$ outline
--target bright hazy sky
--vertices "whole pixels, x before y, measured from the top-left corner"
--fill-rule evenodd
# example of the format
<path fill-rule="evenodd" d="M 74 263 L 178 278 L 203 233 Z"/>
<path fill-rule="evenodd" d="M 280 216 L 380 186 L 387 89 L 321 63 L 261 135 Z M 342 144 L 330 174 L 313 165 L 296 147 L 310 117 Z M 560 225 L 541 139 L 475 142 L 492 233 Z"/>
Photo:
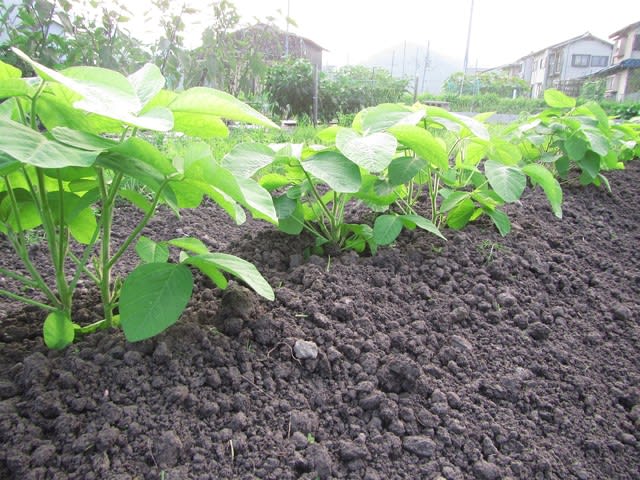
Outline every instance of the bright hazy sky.
<path fill-rule="evenodd" d="M 326 48 L 323 64 L 328 65 L 354 64 L 383 49 L 406 41 L 426 45 L 430 39 L 431 50 L 461 61 L 464 57 L 471 0 L 396 0 L 388 1 L 366 0 L 232 0 L 247 23 L 253 23 L 253 18 L 277 17 L 279 26 L 284 29 L 288 2 L 290 15 L 298 25 L 290 30 L 311 39 Z M 640 20 L 640 0 L 475 0 L 469 59 L 469 66 L 489 67 L 508 63 L 528 53 L 582 34 L 587 31 L 605 40 L 615 31 Z M 193 26 L 190 43 L 198 42 L 201 26 Z"/>

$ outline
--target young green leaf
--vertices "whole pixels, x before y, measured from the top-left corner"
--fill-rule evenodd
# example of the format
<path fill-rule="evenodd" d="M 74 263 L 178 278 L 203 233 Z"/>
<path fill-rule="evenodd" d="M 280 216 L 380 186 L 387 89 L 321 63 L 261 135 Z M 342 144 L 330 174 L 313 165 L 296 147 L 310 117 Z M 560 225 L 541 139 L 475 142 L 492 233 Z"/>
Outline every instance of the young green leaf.
<path fill-rule="evenodd" d="M 502 236 L 506 236 L 511 230 L 511 223 L 507 215 L 503 212 L 497 209 L 491 210 L 486 209 L 485 212 L 492 220 L 494 224 L 497 228 L 499 232 Z"/>
<path fill-rule="evenodd" d="M 455 230 L 459 230 L 465 227 L 469 222 L 475 211 L 475 206 L 473 202 L 469 197 L 460 202 L 451 210 L 447 216 L 447 225 Z"/>
<path fill-rule="evenodd" d="M 169 250 L 166 244 L 156 242 L 145 236 L 141 236 L 136 243 L 135 250 L 143 263 L 164 263 L 168 261 L 169 257 Z"/>
<path fill-rule="evenodd" d="M 401 219 L 405 227 L 415 228 L 416 226 L 433 234 L 444 240 L 447 240 L 440 231 L 432 221 L 422 216 L 418 215 L 401 215 L 399 218 Z"/>
<path fill-rule="evenodd" d="M 344 128 L 339 131 L 336 137 L 336 145 L 342 154 L 354 163 L 372 173 L 380 172 L 388 166 L 396 152 L 397 144 L 396 138 L 389 134 L 380 132 L 365 136 L 361 136 L 351 129 Z"/>
<path fill-rule="evenodd" d="M 389 133 L 395 136 L 398 141 L 405 146 L 411 149 L 420 157 L 427 161 L 433 168 L 442 169 L 448 168 L 448 153 L 442 144 L 429 132 L 423 128 L 411 125 L 397 125 L 389 129 Z"/>
<path fill-rule="evenodd" d="M 537 184 L 541 186 L 545 193 L 551 205 L 553 211 L 556 217 L 562 218 L 562 207 L 563 193 L 560 184 L 549 170 L 541 165 L 537 164 L 529 164 L 522 167 L 523 172 L 533 180 Z"/>
<path fill-rule="evenodd" d="M 231 151 L 224 156 L 221 163 L 222 167 L 226 168 L 238 177 L 249 178 L 253 176 L 257 171 L 271 164 L 275 158 L 275 154 L 273 150 L 265 145 L 257 143 L 241 143 L 234 146 Z"/>
<path fill-rule="evenodd" d="M 165 84 L 165 79 L 160 69 L 155 64 L 145 64 L 142 68 L 128 76 L 128 81 L 133 88 L 138 99 L 143 107 L 161 91 Z"/>
<path fill-rule="evenodd" d="M 427 161 L 419 157 L 406 156 L 404 157 L 400 157 L 394 158 L 388 167 L 388 177 L 390 185 L 398 186 L 409 182 L 422 170 L 427 166 Z"/>
<path fill-rule="evenodd" d="M 394 242 L 400 234 L 404 226 L 401 218 L 397 215 L 380 215 L 375 219 L 373 230 L 373 238 L 378 245 L 388 245 Z"/>
<path fill-rule="evenodd" d="M 204 254 L 209 253 L 209 251 L 205 244 L 199 239 L 191 237 L 181 237 L 172 239 L 167 242 L 170 245 L 192 252 L 196 254 Z"/>
<path fill-rule="evenodd" d="M 11 120 L 0 119 L 0 151 L 13 158 L 23 163 L 45 168 L 57 168 L 69 166 L 90 166 L 95 162 L 98 152 L 88 152 L 72 148 L 47 139 L 44 135 L 20 124 Z"/>
<path fill-rule="evenodd" d="M 356 193 L 360 188 L 362 180 L 358 166 L 346 157 L 338 152 L 332 151 L 326 151 L 318 153 L 300 164 L 305 170 L 326 183 L 330 188 L 339 193 Z"/>
<path fill-rule="evenodd" d="M 522 194 L 526 185 L 526 178 L 519 167 L 505 165 L 488 159 L 484 164 L 485 168 L 485 174 L 491 186 L 500 197 L 506 202 L 514 202 L 518 200 Z"/>
<path fill-rule="evenodd" d="M 60 311 L 54 311 L 47 316 L 44 322 L 43 329 L 43 335 L 44 341 L 48 348 L 53 349 L 62 349 L 74 342 L 75 332 L 73 323 L 67 314 Z"/>
<path fill-rule="evenodd" d="M 569 97 L 560 91 L 556 89 L 548 89 L 544 91 L 544 99 L 547 104 L 548 105 L 553 108 L 574 108 L 576 105 L 576 99 Z"/>
<path fill-rule="evenodd" d="M 273 122 L 246 104 L 238 100 L 234 97 L 224 92 L 204 87 L 194 87 L 183 92 L 176 97 L 169 105 L 170 110 L 175 113 L 188 114 L 194 114 L 206 116 L 218 117 L 265 126 L 272 128 L 279 128 Z"/>
<path fill-rule="evenodd" d="M 127 340 L 133 342 L 143 340 L 159 334 L 177 321 L 187 304 L 191 296 L 193 287 L 193 278 L 189 268 L 181 264 L 159 263 L 150 263 L 141 265 L 132 271 L 123 283 L 119 305 L 121 324 Z"/>
<path fill-rule="evenodd" d="M 208 253 L 187 258 L 184 263 L 191 264 L 198 267 L 194 260 L 198 263 L 205 262 L 223 271 L 228 272 L 244 282 L 257 293 L 267 299 L 274 300 L 275 296 L 271 287 L 258 271 L 254 265 L 244 260 L 232 255 L 221 253 Z"/>

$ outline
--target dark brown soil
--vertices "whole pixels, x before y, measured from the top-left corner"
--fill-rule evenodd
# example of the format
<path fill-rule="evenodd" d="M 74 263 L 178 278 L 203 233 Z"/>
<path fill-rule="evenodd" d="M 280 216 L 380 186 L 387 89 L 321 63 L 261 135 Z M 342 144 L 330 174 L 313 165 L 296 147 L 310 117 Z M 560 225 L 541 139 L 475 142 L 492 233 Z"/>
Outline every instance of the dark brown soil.
<path fill-rule="evenodd" d="M 640 165 L 632 164 L 626 172 L 610 174 L 613 195 L 599 189 L 566 187 L 563 221 L 554 218 L 541 192 L 530 192 L 510 210 L 515 232 L 503 239 L 487 224 L 474 225 L 462 232 L 447 231 L 448 243 L 424 233 L 404 233 L 396 245 L 371 258 L 347 253 L 329 258 L 303 257 L 305 240 L 285 236 L 258 222 L 237 228 L 213 205 L 185 215 L 179 221 L 166 214 L 152 223 L 150 234 L 157 239 L 198 234 L 213 248 L 234 253 L 255 263 L 275 288 L 277 300 L 270 304 L 236 284 L 225 295 L 201 279 L 183 320 L 158 338 L 128 345 L 118 331 L 87 336 L 63 352 L 46 351 L 40 339 L 42 313 L 0 302 L 0 479 L 288 479 L 292 478 L 441 479 L 640 479 L 640 225 Z M 90 289 L 80 294 L 78 314 L 89 319 L 99 310 Z M 316 344 L 318 358 L 300 359 L 299 339 Z"/>

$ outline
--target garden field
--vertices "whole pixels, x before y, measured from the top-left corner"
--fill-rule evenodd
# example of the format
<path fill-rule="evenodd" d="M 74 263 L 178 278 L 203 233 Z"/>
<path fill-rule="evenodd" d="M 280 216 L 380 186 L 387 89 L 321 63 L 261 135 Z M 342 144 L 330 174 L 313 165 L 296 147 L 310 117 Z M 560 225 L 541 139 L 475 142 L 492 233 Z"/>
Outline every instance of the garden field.
<path fill-rule="evenodd" d="M 0 317 L 0 477 L 10 479 L 121 479 L 324 478 L 633 479 L 640 470 L 640 305 L 640 257 L 639 165 L 632 161 L 626 171 L 611 173 L 612 194 L 601 188 L 565 186 L 564 220 L 554 217 L 542 192 L 526 190 L 522 202 L 507 206 L 514 230 L 504 239 L 487 224 L 474 224 L 459 232 L 446 231 L 447 242 L 425 233 L 404 232 L 393 246 L 381 248 L 375 257 L 346 252 L 332 257 L 302 256 L 312 239 L 286 236 L 267 224 L 249 220 L 249 227 L 237 227 L 212 203 L 177 218 L 164 209 L 146 231 L 157 240 L 197 234 L 211 249 L 228 251 L 253 262 L 275 288 L 276 300 L 270 303 L 236 284 L 223 293 L 201 276 L 182 320 L 163 335 L 137 343 L 127 343 L 122 334 L 110 330 L 83 337 L 63 351 L 48 350 L 41 341 L 44 313 L 3 299 Z M 96 293 L 80 285 L 76 310 L 83 322 L 101 318 Z M 120 228 L 139 213 L 127 206 L 117 211 L 113 238 L 124 238 Z M 2 263 L 10 256 L 8 244 L 2 241 Z M 315 343 L 318 357 L 314 347 L 300 349 L 300 341 Z M 32 253 L 36 259 L 45 256 L 36 244 Z"/>

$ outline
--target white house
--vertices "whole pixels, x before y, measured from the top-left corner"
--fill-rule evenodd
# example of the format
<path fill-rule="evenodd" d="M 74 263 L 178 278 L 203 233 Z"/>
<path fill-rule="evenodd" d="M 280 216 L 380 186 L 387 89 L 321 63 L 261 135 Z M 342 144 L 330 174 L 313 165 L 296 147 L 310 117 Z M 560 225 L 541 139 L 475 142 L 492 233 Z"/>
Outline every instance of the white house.
<path fill-rule="evenodd" d="M 585 34 L 564 41 L 547 47 L 523 57 L 510 64 L 492 70 L 501 70 L 512 76 L 516 76 L 525 80 L 530 84 L 531 98 L 538 98 L 547 88 L 557 88 L 570 95 L 577 96 L 581 83 L 585 77 L 605 68 L 610 65 L 613 48 L 612 44 L 596 37 L 587 31 Z"/>
<path fill-rule="evenodd" d="M 640 101 L 640 22 L 636 22 L 625 27 L 611 34 L 610 37 L 615 43 L 612 66 L 598 73 L 598 76 L 607 76 L 607 96 L 615 99 L 619 101 L 629 100 L 634 101 Z"/>

